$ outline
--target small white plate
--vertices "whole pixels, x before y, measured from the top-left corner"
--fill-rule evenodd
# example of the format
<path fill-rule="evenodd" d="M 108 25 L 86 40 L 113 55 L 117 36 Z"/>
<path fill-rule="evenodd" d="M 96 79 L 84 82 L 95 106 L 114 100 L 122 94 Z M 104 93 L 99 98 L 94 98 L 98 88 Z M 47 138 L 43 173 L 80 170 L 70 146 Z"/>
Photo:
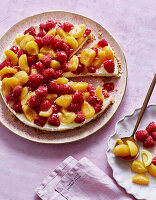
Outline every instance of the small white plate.
<path fill-rule="evenodd" d="M 117 183 L 127 191 L 127 193 L 132 194 L 135 198 L 139 199 L 154 200 L 156 199 L 156 178 L 151 176 L 149 173 L 146 173 L 150 180 L 150 183 L 147 185 L 138 185 L 132 182 L 132 177 L 137 173 L 135 173 L 131 170 L 130 166 L 132 162 L 126 161 L 124 161 L 118 158 L 114 155 L 113 151 L 116 141 L 117 138 L 121 138 L 123 137 L 130 136 L 131 135 L 137 120 L 138 115 L 140 111 L 140 108 L 139 108 L 135 110 L 133 114 L 125 116 L 124 118 L 117 122 L 115 132 L 108 140 L 108 144 L 107 155 L 108 162 L 111 167 L 113 171 L 113 176 Z M 149 105 L 146 110 L 138 128 L 138 130 L 144 130 L 149 123 L 153 121 L 155 121 L 156 123 L 156 105 Z M 153 157 L 156 156 L 156 147 L 151 148 L 147 149 L 148 150 L 152 153 Z M 142 151 L 143 147 L 142 143 L 139 143 L 140 148 L 140 152 Z M 137 159 L 141 160 L 141 154 Z"/>

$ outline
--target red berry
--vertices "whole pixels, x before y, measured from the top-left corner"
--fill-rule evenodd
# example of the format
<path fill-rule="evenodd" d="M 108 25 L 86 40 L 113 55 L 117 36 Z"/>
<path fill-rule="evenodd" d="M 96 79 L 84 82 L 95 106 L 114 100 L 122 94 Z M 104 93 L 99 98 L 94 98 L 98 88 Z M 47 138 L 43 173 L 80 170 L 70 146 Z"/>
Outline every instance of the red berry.
<path fill-rule="evenodd" d="M 109 98 L 110 97 L 109 93 L 108 93 L 104 90 L 103 89 L 102 94 L 103 94 L 105 98 Z"/>
<path fill-rule="evenodd" d="M 40 61 L 36 63 L 35 66 L 38 72 L 39 71 L 41 73 L 44 71 L 45 67 L 45 65 Z"/>
<path fill-rule="evenodd" d="M 45 69 L 43 73 L 43 77 L 48 80 L 49 78 L 54 77 L 54 73 L 55 73 L 53 68 L 49 68 Z"/>
<path fill-rule="evenodd" d="M 154 132 L 156 131 L 156 126 L 155 122 L 151 122 L 146 128 L 146 129 L 149 133 Z"/>
<path fill-rule="evenodd" d="M 74 92 L 71 86 L 67 84 L 63 84 L 59 86 L 59 95 L 69 94 L 73 94 Z"/>
<path fill-rule="evenodd" d="M 29 76 L 29 83 L 31 87 L 36 88 L 41 84 L 41 80 L 42 78 L 41 74 L 33 74 Z"/>
<path fill-rule="evenodd" d="M 16 112 L 19 113 L 23 113 L 23 111 L 22 106 L 20 100 L 19 102 L 14 104 L 11 108 Z"/>
<path fill-rule="evenodd" d="M 67 60 L 67 54 L 63 51 L 58 51 L 56 54 L 56 58 L 55 59 L 60 62 L 63 63 Z"/>
<path fill-rule="evenodd" d="M 56 127 L 60 126 L 60 123 L 59 118 L 57 114 L 53 114 L 53 116 L 52 114 L 48 120 L 48 123 L 53 126 L 58 126 Z"/>
<path fill-rule="evenodd" d="M 13 89 L 13 94 L 15 98 L 19 98 L 22 92 L 22 86 L 18 85 Z"/>
<path fill-rule="evenodd" d="M 13 76 L 15 74 L 11 73 L 6 73 L 5 76 L 4 74 L 2 78 L 1 76 L 1 80 L 3 80 L 5 78 L 9 78 Z"/>
<path fill-rule="evenodd" d="M 41 104 L 40 107 L 41 112 L 42 111 L 46 111 L 50 109 L 49 108 L 51 107 L 51 104 L 49 100 L 45 99 L 44 99 Z"/>
<path fill-rule="evenodd" d="M 41 38 L 45 36 L 46 35 L 46 31 L 44 30 L 40 30 L 40 31 L 37 35 L 37 37 L 41 37 Z"/>
<path fill-rule="evenodd" d="M 57 105 L 58 104 L 53 103 L 52 107 L 53 109 L 53 113 L 57 113 L 61 111 L 61 106 Z"/>
<path fill-rule="evenodd" d="M 98 102 L 98 101 L 96 96 L 94 96 L 90 95 L 87 99 L 87 102 L 92 105 L 96 105 L 94 104 Z"/>
<path fill-rule="evenodd" d="M 52 20 L 48 20 L 45 24 L 44 28 L 47 32 L 48 31 L 53 28 L 54 28 L 56 24 L 57 23 Z"/>
<path fill-rule="evenodd" d="M 135 134 L 135 136 L 137 140 L 142 142 L 143 141 L 148 138 L 149 135 L 147 131 L 145 130 L 139 130 L 141 131 L 137 131 Z"/>
<path fill-rule="evenodd" d="M 17 46 L 13 46 L 9 49 L 12 51 L 13 51 L 16 55 L 19 50 Z"/>
<path fill-rule="evenodd" d="M 22 49 L 18 51 L 17 54 L 18 58 L 22 55 L 26 53 L 23 49 Z"/>
<path fill-rule="evenodd" d="M 76 70 L 71 72 L 74 74 L 79 74 L 83 72 L 84 70 L 84 65 L 80 64 L 79 64 Z"/>
<path fill-rule="evenodd" d="M 65 51 L 65 52 L 70 50 L 70 46 L 68 44 L 64 43 L 62 45 L 62 50 Z"/>
<path fill-rule="evenodd" d="M 152 160 L 152 165 L 153 163 L 156 167 L 156 158 L 155 156 Z"/>
<path fill-rule="evenodd" d="M 49 93 L 56 94 L 58 94 L 59 90 L 59 85 L 55 82 L 57 81 L 50 81 L 48 85 L 48 87 Z"/>
<path fill-rule="evenodd" d="M 72 49 L 70 49 L 66 51 L 66 54 L 69 56 L 67 57 L 71 56 L 71 54 L 75 51 Z"/>
<path fill-rule="evenodd" d="M 11 102 L 15 102 L 15 99 L 13 93 L 10 93 L 10 94 L 6 96 L 6 101 L 7 103 Z"/>
<path fill-rule="evenodd" d="M 28 101 L 27 103 L 30 107 L 35 108 L 39 106 L 40 104 L 39 98 L 37 96 L 33 95 L 32 95 Z"/>
<path fill-rule="evenodd" d="M 82 104 L 84 101 L 83 95 L 82 92 L 81 92 L 77 90 L 73 96 L 72 97 L 72 101 L 73 103 L 77 103 Z"/>
<path fill-rule="evenodd" d="M 96 72 L 96 68 L 92 66 L 88 67 L 88 72 L 91 73 L 95 73 Z"/>
<path fill-rule="evenodd" d="M 143 141 L 143 146 L 149 148 L 155 146 L 155 143 L 152 137 L 150 136 L 148 136 L 147 139 L 145 139 L 144 143 Z"/>
<path fill-rule="evenodd" d="M 68 110 L 70 112 L 76 112 L 76 113 L 81 110 L 81 104 L 77 103 L 73 103 L 73 102 L 69 105 Z"/>
<path fill-rule="evenodd" d="M 53 45 L 54 43 L 54 36 L 52 35 L 45 35 L 42 39 L 42 43 L 46 46 Z"/>
<path fill-rule="evenodd" d="M 39 87 L 35 92 L 38 97 L 45 97 L 48 93 L 48 91 L 47 86 L 39 86 Z"/>
<path fill-rule="evenodd" d="M 33 37 L 35 38 L 35 42 L 38 44 L 39 48 L 41 48 L 43 44 L 42 39 L 42 37 L 37 36 Z"/>
<path fill-rule="evenodd" d="M 68 72 L 69 71 L 68 67 L 68 63 L 65 61 L 61 66 L 61 70 L 64 72 Z"/>
<path fill-rule="evenodd" d="M 88 84 L 87 91 L 92 95 L 94 95 L 96 90 L 95 87 L 94 88 L 92 84 Z"/>
<path fill-rule="evenodd" d="M 0 65 L 0 70 L 5 67 L 7 66 L 12 67 L 12 64 L 10 60 L 9 59 L 5 59 Z"/>
<path fill-rule="evenodd" d="M 36 36 L 36 31 L 34 27 L 32 25 L 31 27 L 25 30 L 24 34 L 27 34 L 28 33 L 33 36 Z"/>
<path fill-rule="evenodd" d="M 152 132 L 151 134 L 152 138 L 156 141 L 156 132 Z"/>
<path fill-rule="evenodd" d="M 103 86 L 104 89 L 108 91 L 110 91 L 114 90 L 114 83 L 110 82 L 109 83 L 105 83 Z"/>
<path fill-rule="evenodd" d="M 41 63 L 42 61 L 45 65 L 49 66 L 51 62 L 52 58 L 52 55 L 49 54 L 45 56 L 41 59 Z"/>
<path fill-rule="evenodd" d="M 94 47 L 90 48 L 93 49 L 96 53 L 96 57 L 98 54 L 98 48 Z"/>
<path fill-rule="evenodd" d="M 27 57 L 28 65 L 30 66 L 36 63 L 37 59 L 37 57 L 33 55 L 28 55 Z"/>
<path fill-rule="evenodd" d="M 34 123 L 39 126 L 43 127 L 45 125 L 47 118 L 40 116 L 36 116 L 34 120 Z"/>
<path fill-rule="evenodd" d="M 63 76 L 63 71 L 61 70 L 57 70 L 56 72 L 55 70 L 54 77 L 55 79 L 59 78 Z"/>
<path fill-rule="evenodd" d="M 85 121 L 85 117 L 83 113 L 80 111 L 78 112 L 77 113 L 77 117 L 76 115 L 75 122 L 77 123 L 81 123 Z"/>
<path fill-rule="evenodd" d="M 113 73 L 115 68 L 115 65 L 113 60 L 107 60 L 103 62 L 105 70 L 109 73 Z"/>
<path fill-rule="evenodd" d="M 100 40 L 97 44 L 98 46 L 104 48 L 102 47 L 108 46 L 108 42 L 104 39 Z"/>
<path fill-rule="evenodd" d="M 88 36 L 91 32 L 91 30 L 90 29 L 86 29 L 84 35 L 83 34 L 84 38 Z"/>
<path fill-rule="evenodd" d="M 45 29 L 45 25 L 46 24 L 42 23 L 39 25 L 39 30 L 42 31 Z"/>
<path fill-rule="evenodd" d="M 21 71 L 21 68 L 18 66 L 13 66 L 11 67 L 17 70 L 17 71 Z"/>
<path fill-rule="evenodd" d="M 70 23 L 66 22 L 64 22 L 63 25 L 63 30 L 67 32 L 68 32 L 74 28 L 74 25 Z"/>

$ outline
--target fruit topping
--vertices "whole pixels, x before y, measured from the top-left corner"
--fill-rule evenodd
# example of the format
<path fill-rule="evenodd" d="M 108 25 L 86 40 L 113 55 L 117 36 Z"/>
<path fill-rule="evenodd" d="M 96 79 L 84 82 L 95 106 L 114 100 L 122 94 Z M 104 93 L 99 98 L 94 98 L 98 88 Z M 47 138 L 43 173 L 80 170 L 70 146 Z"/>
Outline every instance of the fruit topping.
<path fill-rule="evenodd" d="M 46 117 L 48 117 L 52 115 L 53 111 L 52 107 L 51 107 L 46 111 L 41 111 L 39 112 L 39 116 Z"/>
<path fill-rule="evenodd" d="M 26 54 L 22 54 L 19 59 L 19 66 L 21 70 L 26 72 L 27 74 L 29 72 L 29 68 Z"/>
<path fill-rule="evenodd" d="M 39 53 L 39 49 L 38 45 L 35 41 L 31 41 L 27 43 L 25 47 L 26 52 L 27 51 L 29 55 L 37 55 Z"/>
<path fill-rule="evenodd" d="M 64 77 L 60 77 L 62 78 L 59 78 L 56 80 L 57 84 L 62 85 L 63 84 L 67 84 L 68 83 L 68 79 Z"/>
<path fill-rule="evenodd" d="M 82 92 L 86 90 L 88 86 L 88 83 L 84 82 L 71 82 L 70 85 L 74 91 L 78 90 Z"/>
<path fill-rule="evenodd" d="M 36 36 L 36 31 L 34 27 L 32 25 L 31 27 L 25 30 L 24 34 L 27 34 L 28 33 L 33 36 Z"/>
<path fill-rule="evenodd" d="M 39 107 L 40 103 L 40 101 L 38 97 L 34 95 L 32 95 L 28 101 L 27 102 L 27 103 L 30 107 L 35 108 Z"/>
<path fill-rule="evenodd" d="M 114 83 L 110 82 L 106 83 L 104 83 L 103 88 L 105 90 L 109 91 L 113 91 L 114 89 Z"/>
<path fill-rule="evenodd" d="M 14 76 L 15 78 L 19 80 L 21 85 L 25 85 L 23 84 L 27 83 L 28 79 L 28 74 L 24 71 L 21 71 L 17 72 Z"/>
<path fill-rule="evenodd" d="M 6 55 L 7 59 L 9 59 L 14 66 L 18 64 L 18 57 L 17 56 L 13 51 L 9 50 L 5 50 L 4 53 Z"/>
<path fill-rule="evenodd" d="M 43 111 L 48 111 L 50 109 L 51 105 L 50 101 L 46 99 L 45 99 L 41 102 L 40 106 L 40 110 Z"/>
<path fill-rule="evenodd" d="M 115 65 L 113 60 L 107 60 L 103 62 L 105 70 L 109 73 L 113 73 L 115 68 Z"/>
<path fill-rule="evenodd" d="M 92 63 L 96 55 L 96 53 L 93 49 L 87 48 L 89 49 L 84 49 L 81 54 L 80 57 L 80 61 L 83 65 L 87 67 L 90 66 L 91 66 Z"/>
<path fill-rule="evenodd" d="M 45 125 L 47 118 L 40 116 L 36 116 L 34 119 L 34 123 L 39 126 L 43 127 Z"/>
<path fill-rule="evenodd" d="M 22 106 L 23 112 L 28 121 L 33 122 L 35 118 L 37 115 L 36 111 L 29 106 L 28 105 L 24 105 Z"/>
<path fill-rule="evenodd" d="M 142 155 L 142 160 L 144 164 L 145 167 L 149 166 L 151 164 L 152 160 L 152 156 L 151 152 L 150 152 L 146 150 L 142 150 L 141 157 Z"/>
<path fill-rule="evenodd" d="M 147 172 L 147 169 L 142 162 L 138 160 L 134 160 L 131 165 L 132 172 L 133 171 L 137 173 L 143 173 Z"/>
<path fill-rule="evenodd" d="M 104 48 L 102 47 L 108 46 L 108 42 L 104 39 L 101 39 L 97 44 L 98 46 Z"/>
<path fill-rule="evenodd" d="M 19 98 L 22 92 L 22 86 L 18 85 L 13 89 L 13 94 L 15 98 Z"/>
<path fill-rule="evenodd" d="M 77 115 L 73 112 L 66 112 L 66 110 L 63 114 L 62 112 L 60 116 L 59 114 L 59 119 L 61 123 L 65 124 L 69 124 L 73 122 L 75 120 L 76 116 Z"/>
<path fill-rule="evenodd" d="M 91 32 L 91 30 L 90 29 L 86 29 L 84 34 L 83 37 L 86 38 Z"/>
<path fill-rule="evenodd" d="M 98 85 L 96 89 L 96 94 L 97 98 L 101 100 L 102 102 L 104 100 L 104 96 L 102 92 L 102 90 L 99 85 Z"/>
<path fill-rule="evenodd" d="M 52 60 L 50 64 L 50 67 L 54 69 L 59 69 L 61 67 L 60 62 L 56 61 L 57 60 Z"/>
<path fill-rule="evenodd" d="M 132 181 L 137 184 L 142 185 L 147 185 L 149 183 L 149 179 L 146 175 L 142 174 L 137 174 L 139 175 L 135 175 L 132 177 Z"/>
<path fill-rule="evenodd" d="M 21 101 L 17 102 L 11 107 L 15 112 L 19 113 L 23 113 L 21 102 L 19 102 Z"/>
<path fill-rule="evenodd" d="M 138 152 L 138 148 L 134 142 L 129 140 L 126 141 L 126 142 L 128 145 L 130 152 L 131 156 L 136 156 Z"/>
<path fill-rule="evenodd" d="M 83 95 L 82 92 L 81 93 L 78 89 L 72 97 L 72 102 L 75 103 L 82 104 L 84 101 Z"/>
<path fill-rule="evenodd" d="M 155 140 L 156 142 L 156 131 L 154 132 L 152 132 L 151 135 L 154 141 Z"/>
<path fill-rule="evenodd" d="M 0 75 L 1 79 L 5 77 L 3 76 L 10 73 L 13 74 L 17 73 L 17 70 L 11 67 L 4 67 L 4 68 L 0 70 Z"/>
<path fill-rule="evenodd" d="M 152 164 L 156 166 L 156 158 L 155 156 L 152 160 Z"/>
<path fill-rule="evenodd" d="M 68 32 L 75 27 L 74 26 L 74 25 L 68 22 L 64 22 L 63 25 L 63 30 L 67 32 Z"/>
<path fill-rule="evenodd" d="M 148 172 L 154 177 L 156 177 L 156 166 L 154 164 L 150 164 L 152 165 L 148 166 Z"/>
<path fill-rule="evenodd" d="M 43 75 L 44 79 L 48 80 L 49 78 L 53 78 L 55 73 L 54 70 L 55 69 L 49 68 L 48 68 L 43 71 Z"/>
<path fill-rule="evenodd" d="M 48 35 L 50 34 L 46 35 L 42 38 L 42 44 L 46 46 L 54 45 L 54 36 L 52 35 Z"/>
<path fill-rule="evenodd" d="M 105 53 L 105 60 L 114 60 L 114 54 L 112 50 L 109 46 L 105 46 L 103 49 L 103 50 Z"/>
<path fill-rule="evenodd" d="M 57 114 L 53 114 L 53 116 L 52 114 L 48 120 L 48 123 L 53 126 L 58 126 L 56 127 L 60 126 L 60 122 L 59 118 Z"/>
<path fill-rule="evenodd" d="M 42 74 L 33 74 L 29 76 L 29 82 L 32 87 L 37 88 L 38 88 L 38 87 L 41 83 L 42 76 L 40 75 Z"/>
<path fill-rule="evenodd" d="M 92 118 L 90 117 L 94 116 L 95 112 L 94 107 L 91 106 L 88 102 L 84 101 L 84 103 L 82 105 L 81 110 L 85 117 L 86 118 Z"/>
<path fill-rule="evenodd" d="M 76 50 L 78 47 L 78 43 L 76 39 L 72 36 L 67 36 L 66 41 L 67 39 L 67 42 L 72 49 Z"/>
<path fill-rule="evenodd" d="M 56 58 L 55 58 L 58 62 L 63 63 L 67 60 L 67 54 L 63 51 L 58 51 L 56 54 Z"/>
<path fill-rule="evenodd" d="M 80 111 L 78 111 L 76 116 L 75 121 L 77 123 L 81 123 L 85 121 L 85 117 L 83 113 Z"/>
<path fill-rule="evenodd" d="M 56 99 L 55 102 L 56 104 L 65 108 L 68 108 L 70 104 L 72 101 L 72 96 L 70 95 L 62 95 Z"/>
<path fill-rule="evenodd" d="M 13 46 L 9 49 L 12 51 L 13 51 L 16 55 L 19 50 L 17 46 Z"/>
<path fill-rule="evenodd" d="M 77 56 L 75 54 L 71 59 L 68 64 L 68 67 L 69 71 L 75 71 L 77 68 L 79 64 L 79 60 Z"/>
<path fill-rule="evenodd" d="M 48 95 L 48 91 L 47 86 L 41 86 L 43 85 L 39 86 L 37 90 L 35 92 L 38 97 L 44 97 Z"/>

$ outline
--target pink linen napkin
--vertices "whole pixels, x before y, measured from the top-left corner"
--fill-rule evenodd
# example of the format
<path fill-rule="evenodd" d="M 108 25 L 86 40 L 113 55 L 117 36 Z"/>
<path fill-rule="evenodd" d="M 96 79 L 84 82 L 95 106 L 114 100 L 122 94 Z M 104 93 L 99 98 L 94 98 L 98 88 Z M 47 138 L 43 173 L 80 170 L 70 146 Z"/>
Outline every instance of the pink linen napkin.
<path fill-rule="evenodd" d="M 37 194 L 44 200 L 123 200 L 130 199 L 123 196 L 122 192 L 114 183 L 110 177 L 109 177 L 101 170 L 88 159 L 83 157 L 80 161 L 76 161 L 73 157 L 68 157 L 60 166 L 56 169 L 55 169 L 53 173 L 46 178 L 41 185 L 41 186 L 36 189 Z"/>

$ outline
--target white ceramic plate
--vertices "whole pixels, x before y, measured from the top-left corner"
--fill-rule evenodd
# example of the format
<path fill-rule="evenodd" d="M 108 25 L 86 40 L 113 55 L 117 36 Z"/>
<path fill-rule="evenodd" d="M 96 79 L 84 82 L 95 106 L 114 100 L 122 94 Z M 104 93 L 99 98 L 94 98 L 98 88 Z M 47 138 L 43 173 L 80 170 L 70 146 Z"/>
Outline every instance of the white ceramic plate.
<path fill-rule="evenodd" d="M 134 128 L 134 126 L 137 120 L 138 115 L 140 111 L 140 108 L 139 108 L 135 110 L 133 114 L 125 116 L 124 118 L 117 122 L 115 132 L 108 140 L 108 147 L 107 154 L 108 162 L 111 167 L 113 171 L 113 176 L 119 185 L 124 188 L 127 192 L 135 196 L 135 198 L 139 199 L 154 200 L 156 199 L 156 178 L 151 176 L 149 173 L 146 173 L 150 180 L 150 183 L 147 185 L 143 185 L 145 186 L 138 185 L 132 182 L 132 178 L 136 173 L 132 172 L 130 166 L 132 162 L 124 161 L 116 157 L 113 152 L 114 147 L 117 138 L 121 138 L 123 137 L 130 136 Z M 150 122 L 155 121 L 156 123 L 156 105 L 149 105 L 146 110 L 138 128 L 138 130 L 142 130 L 146 128 L 146 127 Z M 150 150 L 154 158 L 155 155 L 156 157 L 156 147 L 151 148 L 146 150 Z M 142 143 L 139 143 L 140 148 L 140 152 L 141 152 L 143 148 Z M 138 159 L 141 160 L 141 156 L 139 155 Z"/>

